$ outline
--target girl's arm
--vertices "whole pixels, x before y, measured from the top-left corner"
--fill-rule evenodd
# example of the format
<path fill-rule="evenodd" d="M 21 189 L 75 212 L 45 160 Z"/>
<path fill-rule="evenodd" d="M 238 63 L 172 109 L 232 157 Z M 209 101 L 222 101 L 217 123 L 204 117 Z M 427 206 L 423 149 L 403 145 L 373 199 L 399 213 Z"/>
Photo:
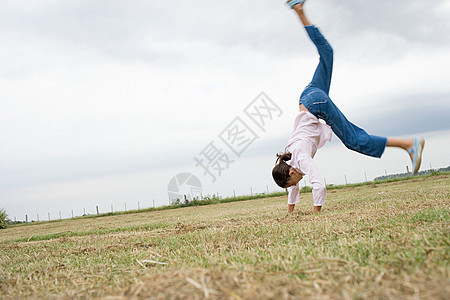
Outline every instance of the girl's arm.
<path fill-rule="evenodd" d="M 292 213 L 294 211 L 295 205 L 296 204 L 288 204 L 288 213 Z"/>
<path fill-rule="evenodd" d="M 314 208 L 314 212 L 317 212 L 321 211 L 321 207 L 324 205 L 326 197 L 326 187 L 324 182 L 312 158 L 307 155 L 300 155 L 299 158 L 299 164 L 302 172 L 309 176 L 309 180 L 312 185 L 312 192 Z"/>
<path fill-rule="evenodd" d="M 295 204 L 299 202 L 299 187 L 298 183 L 294 186 L 288 187 L 288 213 L 290 213 L 294 210 Z"/>
<path fill-rule="evenodd" d="M 294 211 L 295 205 L 296 204 L 288 204 L 288 213 L 292 213 Z M 314 213 L 320 212 L 322 207 L 323 206 L 314 206 Z"/>

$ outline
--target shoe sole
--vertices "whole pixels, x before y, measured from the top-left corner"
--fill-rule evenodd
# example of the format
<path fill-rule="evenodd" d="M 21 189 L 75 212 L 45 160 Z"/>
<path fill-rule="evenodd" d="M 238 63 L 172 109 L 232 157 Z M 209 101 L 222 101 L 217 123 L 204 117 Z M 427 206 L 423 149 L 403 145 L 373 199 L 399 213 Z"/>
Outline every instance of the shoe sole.
<path fill-rule="evenodd" d="M 424 147 L 425 141 L 423 138 L 420 142 L 420 145 L 418 151 L 418 155 L 417 159 L 416 164 L 413 175 L 416 175 L 418 172 L 420 168 L 422 156 L 423 149 Z"/>

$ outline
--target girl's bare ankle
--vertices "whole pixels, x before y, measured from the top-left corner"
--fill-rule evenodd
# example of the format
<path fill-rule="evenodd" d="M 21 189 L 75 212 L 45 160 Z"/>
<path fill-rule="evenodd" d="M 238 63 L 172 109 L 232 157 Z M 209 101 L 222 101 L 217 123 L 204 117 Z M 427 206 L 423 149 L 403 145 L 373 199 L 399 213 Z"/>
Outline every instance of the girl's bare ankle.
<path fill-rule="evenodd" d="M 407 145 L 407 150 L 408 150 L 414 146 L 414 139 L 410 139 Z"/>

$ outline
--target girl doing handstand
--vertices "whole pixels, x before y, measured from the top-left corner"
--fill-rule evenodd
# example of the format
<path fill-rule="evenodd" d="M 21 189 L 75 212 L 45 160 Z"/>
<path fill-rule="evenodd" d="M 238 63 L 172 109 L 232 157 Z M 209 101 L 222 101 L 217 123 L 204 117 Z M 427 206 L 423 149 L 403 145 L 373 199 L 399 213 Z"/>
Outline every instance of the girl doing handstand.
<path fill-rule="evenodd" d="M 314 206 L 314 212 L 319 212 L 325 202 L 326 192 L 326 186 L 313 160 L 316 151 L 324 145 L 326 141 L 330 141 L 333 131 L 347 148 L 369 156 L 380 158 L 386 147 L 396 147 L 404 149 L 409 153 L 412 164 L 413 175 L 417 174 L 420 167 L 424 141 L 416 138 L 412 139 L 404 139 L 369 135 L 366 131 L 349 122 L 329 97 L 329 92 L 332 74 L 333 60 L 333 50 L 318 28 L 311 24 L 304 12 L 304 1 L 292 0 L 287 2 L 297 14 L 304 26 L 310 38 L 317 48 L 320 57 L 320 61 L 310 84 L 306 86 L 300 97 L 299 106 L 300 111 L 294 122 L 294 128 L 290 136 L 285 153 L 277 155 L 276 165 L 273 169 L 272 174 L 275 181 L 280 187 L 288 189 L 288 212 L 292 212 L 299 201 L 299 182 L 304 175 L 308 175 L 311 183 Z M 320 123 L 319 119 L 325 120 L 326 124 Z"/>

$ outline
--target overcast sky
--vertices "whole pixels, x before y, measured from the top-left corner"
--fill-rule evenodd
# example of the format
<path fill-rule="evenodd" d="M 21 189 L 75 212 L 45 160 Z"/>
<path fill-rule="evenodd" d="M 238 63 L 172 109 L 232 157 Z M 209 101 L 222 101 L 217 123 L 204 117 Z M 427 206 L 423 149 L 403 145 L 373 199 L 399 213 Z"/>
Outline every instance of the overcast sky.
<path fill-rule="evenodd" d="M 81 215 L 84 209 L 93 214 L 97 204 L 101 211 L 123 210 L 126 202 L 129 208 L 144 207 L 168 204 L 168 182 L 178 173 L 189 172 L 200 178 L 205 194 L 218 193 L 225 196 L 258 192 L 277 189 L 270 176 L 275 154 L 285 148 L 298 108 L 298 97 L 311 78 L 318 61 L 317 53 L 296 16 L 283 1 L 264 0 L 254 1 L 218 1 L 196 0 L 169 3 L 165 1 L 86 1 L 2 0 L 0 7 L 0 208 L 5 208 L 11 218 L 48 219 L 47 215 L 69 217 L 72 209 L 75 215 Z M 450 145 L 450 0 L 373 2 L 361 0 L 310 0 L 306 6 L 307 14 L 329 40 L 335 51 L 335 64 L 330 96 L 351 121 L 377 135 L 402 136 L 422 136 L 427 139 L 423 169 L 450 166 L 448 156 Z M 327 183 L 343 183 L 345 175 L 349 181 L 360 181 L 389 173 L 404 172 L 409 159 L 399 150 L 388 149 L 381 160 L 366 157 L 346 150 L 335 136 L 333 141 L 320 150 L 315 159 Z M 254 132 L 255 139 L 238 157 L 219 136 L 237 117 Z M 217 176 L 215 183 L 194 161 L 211 143 L 229 159 L 229 167 Z M 262 91 L 281 111 L 260 128 L 249 119 L 244 110 Z"/>

